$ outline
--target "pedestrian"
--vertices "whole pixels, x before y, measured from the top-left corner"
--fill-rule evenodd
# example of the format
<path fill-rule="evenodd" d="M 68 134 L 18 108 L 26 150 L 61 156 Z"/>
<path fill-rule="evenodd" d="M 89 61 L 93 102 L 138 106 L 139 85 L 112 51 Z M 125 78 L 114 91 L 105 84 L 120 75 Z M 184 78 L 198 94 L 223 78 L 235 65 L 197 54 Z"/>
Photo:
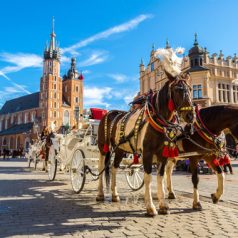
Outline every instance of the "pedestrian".
<path fill-rule="evenodd" d="M 230 174 L 233 174 L 233 169 L 232 169 L 232 166 L 230 162 L 224 165 L 223 167 L 225 173 L 227 174 L 228 173 L 228 169 L 229 169 Z M 227 169 L 227 168 L 229 168 Z"/>

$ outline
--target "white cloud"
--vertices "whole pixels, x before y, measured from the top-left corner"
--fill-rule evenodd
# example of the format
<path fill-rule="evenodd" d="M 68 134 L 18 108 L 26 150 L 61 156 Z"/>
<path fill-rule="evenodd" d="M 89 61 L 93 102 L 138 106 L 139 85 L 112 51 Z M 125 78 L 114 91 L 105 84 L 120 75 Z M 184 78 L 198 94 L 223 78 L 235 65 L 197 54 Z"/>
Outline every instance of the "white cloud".
<path fill-rule="evenodd" d="M 105 61 L 108 57 L 108 52 L 106 51 L 96 51 L 94 52 L 93 52 L 89 58 L 81 62 L 79 62 L 79 66 L 81 67 L 85 67 L 101 63 Z"/>
<path fill-rule="evenodd" d="M 107 74 L 107 76 L 115 80 L 115 81 L 119 83 L 123 83 L 127 81 L 127 82 L 130 81 L 135 81 L 137 80 L 139 76 L 137 75 L 132 76 L 128 76 L 124 74 L 118 73 L 114 73 L 110 74 Z"/>
<path fill-rule="evenodd" d="M 105 39 L 114 34 L 116 34 L 134 29 L 136 27 L 142 22 L 152 17 L 152 15 L 148 14 L 142 14 L 131 20 L 122 24 L 115 26 L 104 31 L 96 34 L 81 41 L 71 46 L 66 48 L 62 48 L 62 53 L 64 53 L 68 52 L 72 54 L 74 54 L 75 53 L 77 49 L 84 47 L 96 41 L 101 39 Z"/>
<path fill-rule="evenodd" d="M 7 80 L 16 88 L 22 92 L 29 94 L 31 93 L 31 92 L 24 88 L 26 87 L 23 85 L 21 85 L 16 83 L 1 71 L 0 72 L 0 76 L 1 76 Z"/>
<path fill-rule="evenodd" d="M 109 77 L 115 80 L 116 82 L 121 83 L 125 82 L 128 78 L 126 75 L 117 73 L 115 74 L 108 74 L 108 78 Z"/>
<path fill-rule="evenodd" d="M 25 68 L 34 67 L 42 67 L 42 57 L 39 56 L 35 54 L 18 53 L 14 54 L 7 53 L 3 53 L 1 54 L 0 55 L 0 60 L 6 62 L 13 64 L 13 66 L 7 66 L 1 69 L 1 72 L 4 74 L 15 72 L 19 71 Z"/>
<path fill-rule="evenodd" d="M 110 104 L 106 102 L 105 103 L 105 98 L 109 98 L 111 94 L 111 91 L 112 89 L 108 87 L 101 88 L 95 87 L 85 87 L 84 90 L 84 104 L 86 107 L 101 106 L 105 106 L 107 109 L 110 105 Z"/>

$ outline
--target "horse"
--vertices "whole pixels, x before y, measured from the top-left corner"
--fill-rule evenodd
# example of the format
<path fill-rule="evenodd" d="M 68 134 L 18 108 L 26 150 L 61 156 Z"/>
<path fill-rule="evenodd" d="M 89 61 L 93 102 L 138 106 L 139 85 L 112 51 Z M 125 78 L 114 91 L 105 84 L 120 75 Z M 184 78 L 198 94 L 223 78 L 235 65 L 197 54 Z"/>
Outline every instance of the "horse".
<path fill-rule="evenodd" d="M 225 176 L 221 166 L 229 161 L 227 157 L 227 152 L 225 148 L 225 140 L 224 131 L 228 131 L 232 134 L 236 141 L 238 141 L 238 123 L 237 119 L 238 113 L 238 107 L 231 105 L 219 105 L 203 108 L 197 112 L 197 116 L 201 126 L 196 126 L 194 134 L 177 140 L 178 147 L 181 152 L 197 152 L 198 155 L 190 157 L 190 167 L 192 175 L 193 191 L 193 210 L 201 210 L 202 208 L 199 198 L 198 187 L 199 180 L 198 175 L 198 170 L 197 166 L 199 160 L 203 159 L 216 173 L 218 182 L 218 185 L 215 193 L 212 193 L 211 196 L 213 203 L 217 203 L 220 199 L 223 193 L 224 187 L 224 180 Z M 167 187 L 169 194 L 169 198 L 175 198 L 175 197 L 172 185 L 172 181 L 171 177 L 173 168 L 177 160 L 172 159 L 166 166 L 167 180 Z M 225 159 L 221 157 L 225 154 Z"/>
<path fill-rule="evenodd" d="M 177 131 L 180 126 L 173 123 L 174 116 L 176 111 L 187 123 L 192 123 L 194 114 L 192 105 L 191 94 L 191 89 L 185 80 L 178 76 L 177 65 L 173 64 L 168 68 L 164 63 L 165 71 L 169 79 L 160 90 L 148 95 L 143 107 L 130 112 L 120 111 L 114 110 L 107 113 L 100 122 L 98 133 L 99 163 L 99 178 L 98 193 L 96 199 L 98 201 L 104 201 L 103 182 L 103 178 L 102 174 L 104 169 L 108 178 L 108 169 L 110 152 L 114 151 L 115 155 L 112 168 L 112 181 L 111 185 L 112 197 L 112 201 L 116 202 L 120 201 L 116 186 L 116 172 L 125 153 L 134 153 L 134 162 L 138 162 L 138 153 L 142 154 L 144 170 L 145 192 L 145 201 L 147 213 L 150 217 L 158 214 L 153 202 L 151 193 L 152 163 L 162 161 L 162 167 L 164 168 L 167 161 L 165 153 L 169 151 L 175 155 L 176 150 L 173 150 L 174 144 L 172 143 L 176 138 Z M 168 207 L 165 202 L 164 193 L 160 188 L 162 187 L 162 180 L 163 172 L 162 169 L 157 178 L 158 185 L 159 211 L 162 214 L 168 214 Z M 168 58 L 172 50 L 169 54 L 165 55 L 166 62 L 170 62 Z M 106 157 L 104 166 L 104 156 Z M 169 137 L 170 143 L 167 142 Z"/>

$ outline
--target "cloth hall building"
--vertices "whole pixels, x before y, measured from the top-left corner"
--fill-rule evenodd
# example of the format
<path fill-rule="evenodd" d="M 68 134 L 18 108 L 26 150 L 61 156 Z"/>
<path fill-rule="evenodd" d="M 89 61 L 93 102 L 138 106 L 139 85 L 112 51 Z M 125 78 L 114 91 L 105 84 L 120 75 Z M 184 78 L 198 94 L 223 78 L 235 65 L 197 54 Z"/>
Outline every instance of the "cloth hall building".
<path fill-rule="evenodd" d="M 6 101 L 0 111 L 0 150 L 6 149 L 13 150 L 21 148 L 27 148 L 32 139 L 37 138 L 37 135 L 41 132 L 44 127 L 54 127 L 58 129 L 62 126 L 71 126 L 76 125 L 78 120 L 83 113 L 83 75 L 76 70 L 76 58 L 71 58 L 71 66 L 67 74 L 63 76 L 63 80 L 60 76 L 60 49 L 56 44 L 54 29 L 53 27 L 50 41 L 50 45 L 45 47 L 43 61 L 43 74 L 40 80 L 40 92 L 34 93 L 7 101 Z"/>
<path fill-rule="evenodd" d="M 238 58 L 235 53 L 233 57 L 229 56 L 225 58 L 222 52 L 210 54 L 209 53 L 206 48 L 202 48 L 198 43 L 196 33 L 193 47 L 189 51 L 188 56 L 184 57 L 182 66 L 184 71 L 190 72 L 190 81 L 189 83 L 193 91 L 193 101 L 200 104 L 202 106 L 207 106 L 219 104 L 238 104 Z M 166 76 L 164 73 L 159 59 L 154 56 L 155 50 L 153 47 L 150 56 L 150 60 L 146 68 L 143 62 L 141 62 L 140 67 L 140 94 L 146 93 L 150 89 L 160 89 L 166 80 Z M 170 47 L 168 41 L 166 43 L 166 48 Z"/>

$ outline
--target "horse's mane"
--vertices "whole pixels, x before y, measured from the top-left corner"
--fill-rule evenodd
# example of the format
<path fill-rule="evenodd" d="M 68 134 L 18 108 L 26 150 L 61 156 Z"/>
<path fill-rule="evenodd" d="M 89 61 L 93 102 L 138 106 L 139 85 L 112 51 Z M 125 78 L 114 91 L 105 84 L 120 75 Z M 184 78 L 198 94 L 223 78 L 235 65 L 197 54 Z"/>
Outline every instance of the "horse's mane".
<path fill-rule="evenodd" d="M 156 101 L 157 106 L 156 108 L 157 112 L 160 112 L 164 117 L 167 116 L 168 112 L 168 108 L 169 92 L 169 87 L 170 81 L 167 81 L 164 85 L 160 90 L 158 93 L 157 98 L 157 103 Z"/>

